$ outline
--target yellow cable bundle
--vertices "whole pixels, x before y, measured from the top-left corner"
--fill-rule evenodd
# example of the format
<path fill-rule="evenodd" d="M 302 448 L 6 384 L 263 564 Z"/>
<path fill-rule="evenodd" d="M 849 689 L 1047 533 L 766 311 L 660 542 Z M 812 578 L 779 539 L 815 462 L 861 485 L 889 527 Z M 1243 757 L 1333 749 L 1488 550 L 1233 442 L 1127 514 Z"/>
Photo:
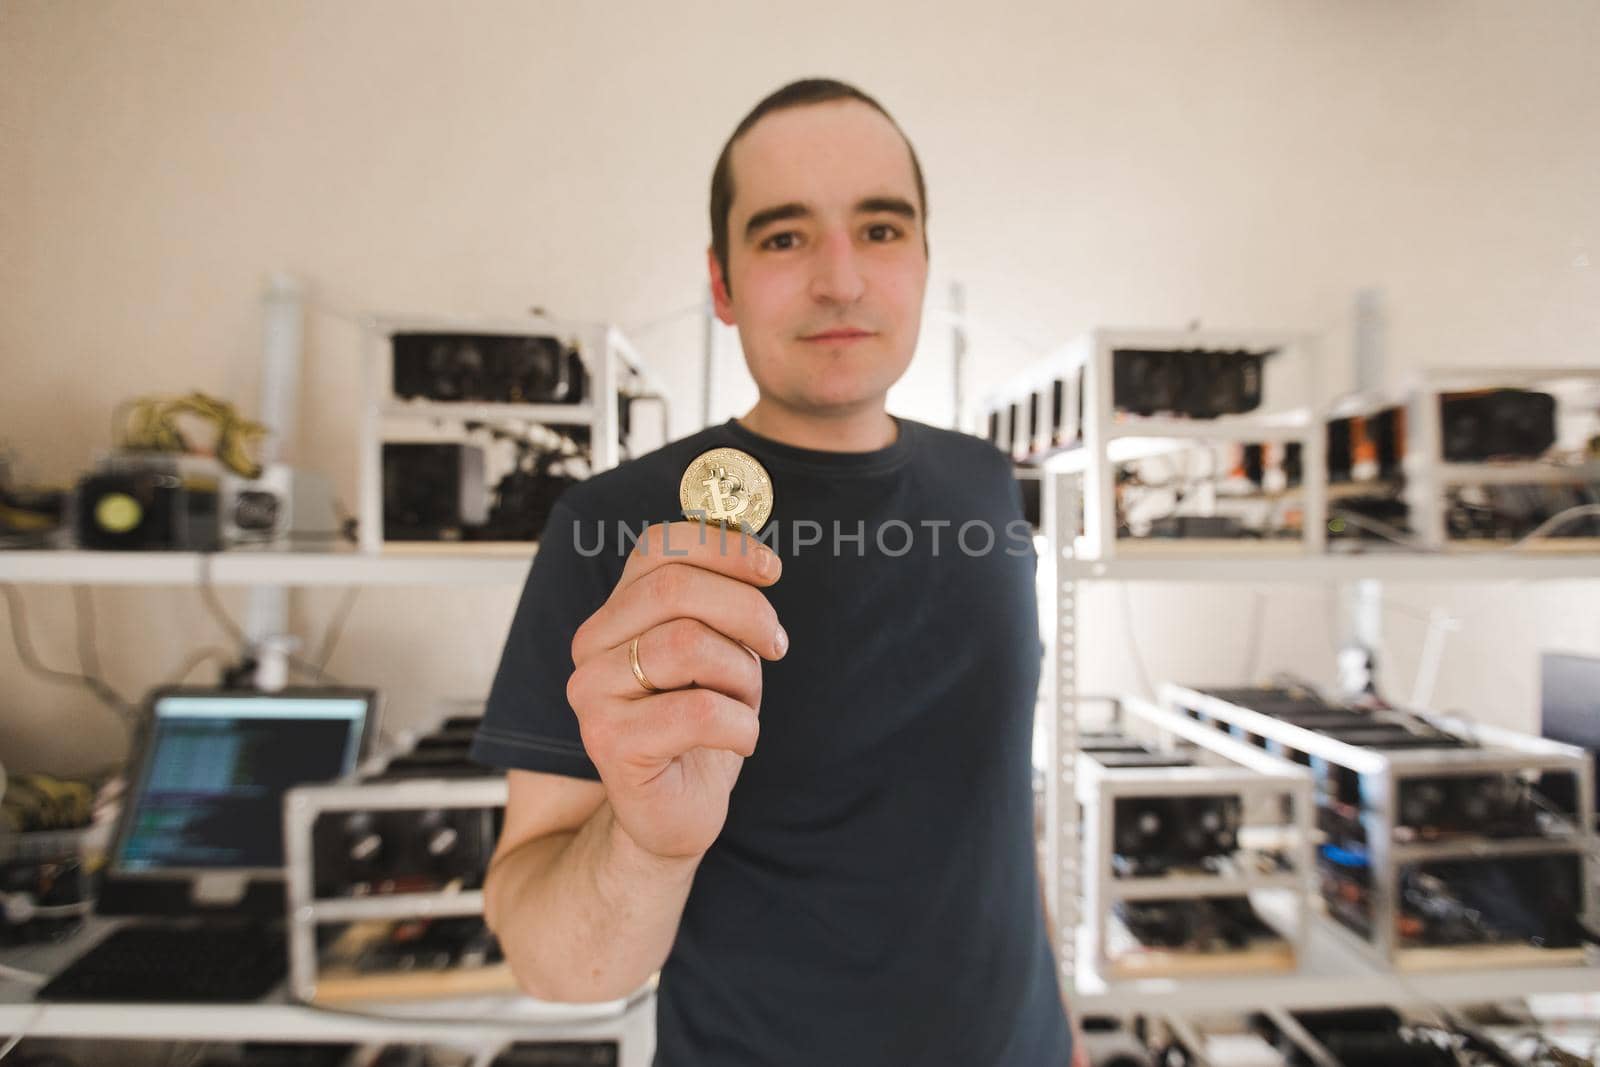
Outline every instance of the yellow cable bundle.
<path fill-rule="evenodd" d="M 0 801 L 0 827 L 10 832 L 30 832 L 80 828 L 87 825 L 93 816 L 94 789 L 88 782 L 57 778 L 43 774 L 18 774 L 8 780 L 4 797 Z"/>
<path fill-rule="evenodd" d="M 197 391 L 182 397 L 141 397 L 127 403 L 128 415 L 123 427 L 120 447 L 128 450 L 204 454 L 203 450 L 185 436 L 178 420 L 180 416 L 195 416 L 216 428 L 214 455 L 224 466 L 245 478 L 258 478 L 263 470 L 251 451 L 269 430 L 263 425 L 242 417 L 231 403 Z"/>

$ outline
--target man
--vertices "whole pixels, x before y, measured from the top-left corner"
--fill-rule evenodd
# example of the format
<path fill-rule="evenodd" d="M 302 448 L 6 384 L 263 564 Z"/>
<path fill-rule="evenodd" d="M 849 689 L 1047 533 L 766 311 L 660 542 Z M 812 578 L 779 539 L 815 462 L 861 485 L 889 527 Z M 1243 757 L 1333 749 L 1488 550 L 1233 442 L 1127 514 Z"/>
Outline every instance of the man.
<path fill-rule="evenodd" d="M 1044 921 L 1033 852 L 1029 753 L 1040 656 L 1031 547 L 1008 461 L 984 441 L 887 415 L 884 396 L 911 361 L 928 271 L 924 183 L 911 145 L 876 101 L 836 81 L 788 85 L 758 105 L 729 139 L 712 179 L 709 267 L 718 317 L 737 328 L 760 399 L 749 412 L 574 486 L 553 510 L 507 642 L 474 754 L 511 771 L 506 823 L 486 887 L 486 913 L 523 988 L 541 999 L 587 1001 L 625 997 L 657 970 L 658 1067 L 817 1065 L 1065 1066 L 1072 1046 Z M 679 520 L 678 482 L 693 459 L 716 447 L 739 448 L 771 472 L 775 510 L 757 539 Z"/>

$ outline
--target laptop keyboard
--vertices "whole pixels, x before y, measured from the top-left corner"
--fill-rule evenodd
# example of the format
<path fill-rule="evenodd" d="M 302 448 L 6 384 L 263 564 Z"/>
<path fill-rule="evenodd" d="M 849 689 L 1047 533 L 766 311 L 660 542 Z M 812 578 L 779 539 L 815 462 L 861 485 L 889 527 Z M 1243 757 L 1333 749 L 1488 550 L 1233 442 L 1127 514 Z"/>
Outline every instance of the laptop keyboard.
<path fill-rule="evenodd" d="M 259 1000 L 280 984 L 287 975 L 287 940 L 281 924 L 212 926 L 129 926 L 118 929 L 39 990 L 38 999 L 57 1001 L 181 1002 L 246 1002 Z"/>

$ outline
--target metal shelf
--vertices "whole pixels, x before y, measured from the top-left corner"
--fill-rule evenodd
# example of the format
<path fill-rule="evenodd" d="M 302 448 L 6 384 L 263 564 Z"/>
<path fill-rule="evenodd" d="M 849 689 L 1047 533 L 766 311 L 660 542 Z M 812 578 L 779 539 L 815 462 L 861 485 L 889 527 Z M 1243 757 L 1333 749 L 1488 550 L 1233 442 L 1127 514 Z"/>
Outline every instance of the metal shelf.
<path fill-rule="evenodd" d="M 428 401 L 420 400 L 391 401 L 381 406 L 380 412 L 385 418 L 404 419 L 444 418 L 490 422 L 514 420 L 556 425 L 588 425 L 594 420 L 595 408 L 594 404 L 538 404 Z"/>
<path fill-rule="evenodd" d="M 0 550 L 0 580 L 20 584 L 178 585 L 198 584 L 199 575 L 199 555 L 185 552 L 100 552 L 73 550 Z"/>
<path fill-rule="evenodd" d="M 1437 480 L 1441 485 L 1459 486 L 1466 485 L 1587 484 L 1600 480 L 1600 463 L 1588 462 L 1578 465 L 1566 465 L 1540 461 L 1518 462 L 1461 463 L 1441 462 L 1436 467 Z"/>
<path fill-rule="evenodd" d="M 511 997 L 495 1003 L 478 1001 L 456 1005 L 462 1014 L 455 1018 L 407 1017 L 321 1009 L 286 1003 L 218 1005 L 170 1004 L 0 1003 L 0 1034 L 26 1033 L 29 1037 L 187 1041 L 335 1041 L 389 1043 L 422 1043 L 472 1048 L 493 1047 L 514 1040 L 620 1040 L 625 1063 L 644 1065 L 647 1061 L 636 1049 L 653 1043 L 653 998 L 647 997 L 624 1011 L 624 1001 L 590 1005 L 552 1005 Z"/>
<path fill-rule="evenodd" d="M 1338 936 L 1330 920 L 1317 916 L 1310 925 L 1307 953 L 1297 972 L 1235 977 L 1210 975 L 1188 979 L 1156 978 L 1105 980 L 1092 969 L 1093 949 L 1085 941 L 1076 952 L 1077 988 L 1068 998 L 1076 1011 L 1087 1014 L 1197 1014 L 1238 1011 L 1241 1004 L 1257 1010 L 1268 1008 L 1305 1009 L 1341 1007 L 1357 1003 L 1388 1003 L 1400 1005 L 1467 1004 L 1502 997 L 1555 993 L 1600 992 L 1600 968 L 1581 966 L 1466 968 L 1442 972 L 1392 972 L 1379 969 Z"/>
<path fill-rule="evenodd" d="M 1108 880 L 1107 897 L 1112 900 L 1157 900 L 1181 897 L 1218 897 L 1246 895 L 1252 892 L 1279 890 L 1296 891 L 1302 887 L 1302 878 L 1294 873 L 1257 875 L 1246 874 L 1227 876 L 1207 875 L 1146 877 Z"/>
<path fill-rule="evenodd" d="M 1228 416 L 1208 420 L 1150 416 L 1133 416 L 1106 431 L 1105 454 L 1112 463 L 1122 463 L 1187 451 L 1196 443 L 1286 443 L 1304 440 L 1310 416 L 1300 422 L 1249 421 L 1247 416 Z M 1094 464 L 1096 454 L 1081 442 L 1033 452 L 1025 456 L 1025 461 L 1051 471 L 1082 473 Z"/>
<path fill-rule="evenodd" d="M 189 1041 L 324 1041 L 420 1043 L 474 1049 L 497 1047 L 511 1040 L 620 1040 L 624 1067 L 645 1067 L 654 1041 L 654 999 L 647 986 L 628 999 L 586 1004 L 556 1004 L 513 995 L 476 996 L 384 1005 L 373 1011 L 332 1009 L 291 1002 L 283 988 L 259 1002 L 230 1004 L 158 1003 L 63 1003 L 34 1001 L 32 985 L 0 973 L 0 1035 L 23 1033 L 31 1037 Z M 0 952 L 0 960 L 20 972 L 51 976 L 122 922 L 93 916 L 83 930 L 62 942 L 16 946 Z"/>
<path fill-rule="evenodd" d="M 332 551 L 236 550 L 204 555 L 191 552 L 147 552 L 20 550 L 0 551 L 0 581 L 22 584 L 86 584 L 144 586 L 194 586 L 206 581 L 214 585 L 348 586 L 353 585 L 514 585 L 524 581 L 537 546 L 527 543 L 474 550 L 458 546 L 433 546 L 368 553 L 351 548 Z"/>
<path fill-rule="evenodd" d="M 1128 416 L 1107 428 L 1105 432 L 1107 440 L 1179 438 L 1185 440 L 1255 443 L 1274 442 L 1288 443 L 1302 440 L 1312 423 L 1311 412 L 1304 411 L 1287 415 L 1256 417 L 1246 415 L 1222 416 L 1212 419 L 1181 418 L 1157 416 Z"/>
<path fill-rule="evenodd" d="M 1389 849 L 1394 863 L 1399 864 L 1455 860 L 1583 854 L 1589 851 L 1583 841 L 1552 839 L 1520 839 L 1508 840 L 1474 839 L 1463 841 L 1394 844 Z"/>
<path fill-rule="evenodd" d="M 1246 583 L 1353 581 L 1372 579 L 1406 582 L 1448 581 L 1453 582 L 1532 581 L 1600 579 L 1600 554 L 1576 554 L 1524 551 L 1425 553 L 1402 550 L 1344 554 L 1240 554 L 1227 556 L 1186 553 L 1176 547 L 1169 553 L 1104 560 L 1062 559 L 1057 572 L 1066 581 L 1091 580 Z"/>
<path fill-rule="evenodd" d="M 327 898 L 316 900 L 305 906 L 308 917 L 318 922 L 334 922 L 422 917 L 479 916 L 483 914 L 483 895 L 481 891 L 467 891 L 454 894 L 399 893 L 343 899 Z"/>

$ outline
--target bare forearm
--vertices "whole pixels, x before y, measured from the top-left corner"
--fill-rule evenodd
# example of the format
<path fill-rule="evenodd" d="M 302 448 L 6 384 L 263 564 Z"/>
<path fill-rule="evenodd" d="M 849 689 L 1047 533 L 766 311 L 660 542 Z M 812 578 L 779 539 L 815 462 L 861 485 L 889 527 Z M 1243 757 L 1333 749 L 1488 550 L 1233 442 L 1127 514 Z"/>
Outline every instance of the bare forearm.
<path fill-rule="evenodd" d="M 495 860 L 486 885 L 486 915 L 523 990 L 540 999 L 578 1003 L 622 998 L 638 988 L 664 961 L 674 939 L 698 860 L 663 860 L 640 849 L 616 823 L 609 804 L 603 804 L 579 831 L 532 839 Z"/>

